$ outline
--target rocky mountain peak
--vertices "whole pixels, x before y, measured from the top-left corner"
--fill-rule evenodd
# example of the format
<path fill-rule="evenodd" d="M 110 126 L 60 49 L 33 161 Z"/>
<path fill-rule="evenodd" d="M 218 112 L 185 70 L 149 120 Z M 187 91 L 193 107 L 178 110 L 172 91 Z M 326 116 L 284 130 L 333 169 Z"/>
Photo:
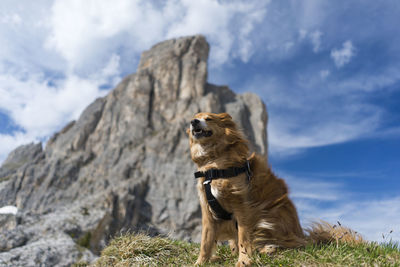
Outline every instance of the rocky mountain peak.
<path fill-rule="evenodd" d="M 159 81 L 155 86 L 154 91 L 155 98 L 164 97 L 168 100 L 190 99 L 204 95 L 204 88 L 207 78 L 207 63 L 209 51 L 209 46 L 203 36 L 195 36 L 193 37 L 169 40 L 161 43 L 154 46 L 148 51 L 143 52 L 141 58 L 137 74 L 149 75 L 153 79 Z"/>
<path fill-rule="evenodd" d="M 119 85 L 106 96 L 98 99 L 88 106 L 77 120 L 68 124 L 51 138 L 43 150 L 41 144 L 32 144 L 20 147 L 11 153 L 0 169 L 0 206 L 13 205 L 20 209 L 16 216 L 6 216 L 4 226 L 0 225 L 0 263 L 16 266 L 42 264 L 54 266 L 66 266 L 79 260 L 92 260 L 107 243 L 112 236 L 122 231 L 136 231 L 145 230 L 152 234 L 167 234 L 175 238 L 198 241 L 201 228 L 200 212 L 193 174 L 196 166 L 191 162 L 187 136 L 185 131 L 192 116 L 198 112 L 229 112 L 243 129 L 250 141 L 252 150 L 263 154 L 267 152 L 266 133 L 267 113 L 264 105 L 258 96 L 248 93 L 237 95 L 225 86 L 218 86 L 207 83 L 207 61 L 210 47 L 203 36 L 192 36 L 165 41 L 154 46 L 150 50 L 143 52 L 137 72 L 124 78 Z"/>

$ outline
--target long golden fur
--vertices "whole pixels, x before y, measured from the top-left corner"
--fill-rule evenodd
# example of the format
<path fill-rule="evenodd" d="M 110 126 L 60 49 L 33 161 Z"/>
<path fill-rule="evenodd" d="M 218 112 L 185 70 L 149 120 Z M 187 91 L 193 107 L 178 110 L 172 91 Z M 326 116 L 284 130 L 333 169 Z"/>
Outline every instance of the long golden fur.
<path fill-rule="evenodd" d="M 287 186 L 283 179 L 277 178 L 272 172 L 263 156 L 255 154 L 249 155 L 248 142 L 236 125 L 229 114 L 198 113 L 193 119 L 191 127 L 187 131 L 189 135 L 191 155 L 192 159 L 197 165 L 199 171 L 205 171 L 211 169 L 226 169 L 232 167 L 241 167 L 249 160 L 252 173 L 251 181 L 249 183 L 245 173 L 229 178 L 213 180 L 211 184 L 213 194 L 224 209 L 234 214 L 231 221 L 218 220 L 207 202 L 203 185 L 204 178 L 200 178 L 197 184 L 202 213 L 202 232 L 200 254 L 196 263 L 201 264 L 211 259 L 215 250 L 217 241 L 229 240 L 232 252 L 239 255 L 237 266 L 246 266 L 251 264 L 251 255 L 254 250 L 266 253 L 272 253 L 277 248 L 294 248 L 303 246 L 310 242 L 327 242 L 344 238 L 350 241 L 362 241 L 361 237 L 344 228 L 332 226 L 326 223 L 315 224 L 305 235 L 301 227 L 295 206 L 288 196 Z M 198 123 L 193 126 L 194 122 Z"/>

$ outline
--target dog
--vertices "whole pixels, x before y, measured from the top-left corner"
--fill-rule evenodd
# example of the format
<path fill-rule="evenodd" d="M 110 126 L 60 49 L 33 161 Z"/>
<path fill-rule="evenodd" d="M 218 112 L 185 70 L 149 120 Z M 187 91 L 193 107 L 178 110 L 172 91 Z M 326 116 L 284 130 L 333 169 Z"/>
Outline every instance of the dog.
<path fill-rule="evenodd" d="M 198 167 L 198 171 L 194 176 L 198 179 L 197 186 L 202 214 L 202 231 L 200 253 L 196 263 L 198 265 L 216 259 L 215 253 L 217 241 L 228 241 L 232 252 L 239 255 L 236 266 L 247 266 L 252 264 L 251 255 L 256 250 L 262 253 L 273 253 L 278 248 L 299 248 L 311 242 L 317 243 L 329 242 L 342 235 L 340 239 L 357 242 L 362 240 L 361 236 L 346 228 L 333 226 L 327 223 L 317 223 L 304 233 L 300 224 L 296 208 L 288 195 L 288 188 L 284 180 L 277 177 L 268 166 L 266 158 L 257 154 L 249 154 L 248 142 L 229 114 L 197 113 L 190 123 L 190 127 L 187 131 L 189 138 L 191 158 Z M 347 231 L 349 236 L 343 236 L 343 234 Z"/>

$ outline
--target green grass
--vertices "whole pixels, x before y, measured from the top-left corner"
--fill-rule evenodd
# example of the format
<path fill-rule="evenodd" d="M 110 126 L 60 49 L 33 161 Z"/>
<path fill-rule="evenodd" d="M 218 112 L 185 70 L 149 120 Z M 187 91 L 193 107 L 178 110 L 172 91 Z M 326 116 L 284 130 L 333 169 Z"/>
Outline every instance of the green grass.
<path fill-rule="evenodd" d="M 375 243 L 353 244 L 334 244 L 319 246 L 310 246 L 300 249 L 293 249 L 281 250 L 271 256 L 258 254 L 253 256 L 253 266 L 400 266 L 400 252 L 398 244 L 386 244 L 380 245 Z M 109 246 L 102 251 L 101 256 L 93 265 L 97 267 L 102 266 L 189 266 L 193 265 L 197 258 L 199 251 L 199 244 L 179 241 L 161 237 L 150 237 L 144 234 L 127 234 L 116 238 L 110 242 Z M 217 254 L 220 259 L 216 262 L 207 264 L 204 266 L 234 266 L 238 257 L 231 254 L 229 247 L 224 245 L 218 246 Z"/>

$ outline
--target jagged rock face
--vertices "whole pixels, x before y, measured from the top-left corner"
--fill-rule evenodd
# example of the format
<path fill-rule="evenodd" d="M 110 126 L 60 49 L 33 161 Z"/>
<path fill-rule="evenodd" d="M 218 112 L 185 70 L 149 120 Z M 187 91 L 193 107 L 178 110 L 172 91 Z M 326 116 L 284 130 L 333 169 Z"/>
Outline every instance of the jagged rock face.
<path fill-rule="evenodd" d="M 191 162 L 187 136 L 185 131 L 192 116 L 199 112 L 229 112 L 244 130 L 251 142 L 252 150 L 263 154 L 267 153 L 266 134 L 267 113 L 264 104 L 256 95 L 250 94 L 237 95 L 228 88 L 207 84 L 207 62 L 209 47 L 203 36 L 196 36 L 166 41 L 156 45 L 150 50 L 143 53 L 137 72 L 127 77 L 109 94 L 89 105 L 76 122 L 71 122 L 49 140 L 43 151 L 41 144 L 22 146 L 11 153 L 0 169 L 0 207 L 6 205 L 16 205 L 20 211 L 13 224 L 8 223 L 7 229 L 0 229 L 0 266 L 3 261 L 13 265 L 29 264 L 24 255 L 37 253 L 46 248 L 53 253 L 47 257 L 37 257 L 37 262 L 55 265 L 67 265 L 82 259 L 91 260 L 108 241 L 110 237 L 122 231 L 146 230 L 152 234 L 167 234 L 175 238 L 198 241 L 201 229 L 201 217 L 193 175 L 196 166 Z M 52 249 L 52 241 L 58 249 Z"/>

